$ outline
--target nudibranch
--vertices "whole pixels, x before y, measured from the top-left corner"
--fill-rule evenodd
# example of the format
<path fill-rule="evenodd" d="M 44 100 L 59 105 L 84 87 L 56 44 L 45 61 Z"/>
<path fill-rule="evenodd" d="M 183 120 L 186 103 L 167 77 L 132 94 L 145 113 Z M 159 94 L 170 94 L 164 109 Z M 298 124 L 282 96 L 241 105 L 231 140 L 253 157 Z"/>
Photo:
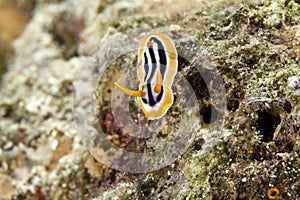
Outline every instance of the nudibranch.
<path fill-rule="evenodd" d="M 115 85 L 126 94 L 132 96 L 137 97 L 137 101 L 143 112 L 148 119 L 158 119 L 164 116 L 173 103 L 173 92 L 171 87 L 173 83 L 178 67 L 177 52 L 174 44 L 170 38 L 158 31 L 154 33 L 146 35 L 142 41 L 138 53 L 138 66 L 137 75 L 139 79 L 139 86 L 138 90 L 132 90 L 125 87 L 116 82 Z"/>

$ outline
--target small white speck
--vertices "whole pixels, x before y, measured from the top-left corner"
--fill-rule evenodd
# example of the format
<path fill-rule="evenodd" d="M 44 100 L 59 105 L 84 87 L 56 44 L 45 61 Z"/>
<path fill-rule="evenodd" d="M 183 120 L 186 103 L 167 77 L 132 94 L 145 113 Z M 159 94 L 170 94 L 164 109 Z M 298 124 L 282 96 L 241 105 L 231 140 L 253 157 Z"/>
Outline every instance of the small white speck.
<path fill-rule="evenodd" d="M 79 167 L 78 165 L 74 165 L 73 167 L 74 171 L 78 171 Z"/>
<path fill-rule="evenodd" d="M 253 45 L 258 45 L 259 44 L 259 40 L 256 38 L 254 37 L 250 39 L 250 45 L 255 46 Z"/>
<path fill-rule="evenodd" d="M 169 170 L 167 172 L 168 177 L 169 176 L 171 176 L 171 174 Z"/>
<path fill-rule="evenodd" d="M 37 106 L 35 102 L 29 102 L 26 106 L 26 110 L 31 113 L 37 114 L 38 112 Z"/>
<path fill-rule="evenodd" d="M 53 151 L 56 150 L 56 149 L 58 145 L 58 141 L 57 140 L 53 140 L 51 143 L 51 148 Z"/>
<path fill-rule="evenodd" d="M 224 133 L 224 137 L 226 138 L 232 135 L 233 132 L 231 131 L 226 130 Z"/>
<path fill-rule="evenodd" d="M 6 143 L 3 148 L 5 150 L 9 149 L 13 147 L 13 143 L 14 142 L 10 141 Z M 1 153 L 1 152 L 0 151 L 0 153 Z"/>
<path fill-rule="evenodd" d="M 247 178 L 245 176 L 242 180 L 243 183 L 244 181 L 244 184 L 247 180 Z"/>
<path fill-rule="evenodd" d="M 275 175 L 271 175 L 272 178 L 277 178 L 277 176 Z"/>
<path fill-rule="evenodd" d="M 269 187 L 274 187 L 274 185 L 270 183 L 269 182 Z"/>
<path fill-rule="evenodd" d="M 172 25 L 174 24 L 170 25 L 170 29 L 174 31 L 178 31 L 182 29 L 181 28 L 179 25 Z"/>
<path fill-rule="evenodd" d="M 299 78 L 296 76 L 291 76 L 293 77 L 289 77 L 288 80 L 288 87 L 291 89 L 295 89 L 300 85 Z"/>
<path fill-rule="evenodd" d="M 270 106 L 268 103 L 265 103 L 265 105 L 269 110 Z"/>

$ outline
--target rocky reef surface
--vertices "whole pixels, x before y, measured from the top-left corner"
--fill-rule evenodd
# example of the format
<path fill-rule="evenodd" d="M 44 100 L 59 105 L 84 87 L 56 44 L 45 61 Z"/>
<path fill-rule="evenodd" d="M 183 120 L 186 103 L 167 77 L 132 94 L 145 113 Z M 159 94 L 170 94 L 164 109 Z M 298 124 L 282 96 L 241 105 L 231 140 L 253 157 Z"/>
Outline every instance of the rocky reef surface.
<path fill-rule="evenodd" d="M 300 199 L 300 194 L 300 130 L 300 4 L 299 0 L 235 1 L 231 0 L 215 1 L 191 0 L 187 1 L 135 0 L 125 1 L 103 0 L 53 1 L 31 0 L 29 5 L 34 5 L 33 15 L 21 35 L 13 43 L 14 52 L 5 74 L 1 74 L 0 99 L 0 199 Z M 159 127 L 157 134 L 150 138 L 137 139 L 130 134 L 140 129 L 129 125 L 122 113 L 116 115 L 111 108 L 118 100 L 110 100 L 117 95 L 113 82 L 126 73 L 131 74 L 126 79 L 132 87 L 136 87 L 136 51 L 139 39 L 143 33 L 160 30 L 174 40 L 178 55 L 178 73 L 174 82 L 174 104 L 162 121 L 150 122 L 154 129 Z M 171 157 L 172 143 L 182 151 L 163 165 L 153 165 L 153 170 L 128 171 L 135 163 L 127 158 L 120 149 L 139 153 L 164 149 L 159 156 Z M 82 114 L 91 106 L 87 100 L 94 100 L 94 120 L 105 133 L 107 137 L 120 150 L 109 151 L 99 138 L 77 125 L 86 118 L 78 118 L 77 111 Z M 82 86 L 92 86 L 85 83 L 93 83 L 91 96 L 77 96 L 75 80 Z M 137 122 L 141 113 L 132 98 L 127 106 L 132 120 Z M 120 170 L 116 167 L 124 164 L 128 165 Z M 193 93 L 186 95 L 191 88 Z"/>

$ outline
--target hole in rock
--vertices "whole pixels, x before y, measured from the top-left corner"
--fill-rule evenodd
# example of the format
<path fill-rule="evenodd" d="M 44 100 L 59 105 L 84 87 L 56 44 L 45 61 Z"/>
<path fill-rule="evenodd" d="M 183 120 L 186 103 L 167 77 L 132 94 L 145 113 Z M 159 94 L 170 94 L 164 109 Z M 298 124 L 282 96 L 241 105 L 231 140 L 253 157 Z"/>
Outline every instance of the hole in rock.
<path fill-rule="evenodd" d="M 279 114 L 275 112 L 272 112 L 268 110 L 260 110 L 256 113 L 258 114 L 258 118 L 256 124 L 257 129 L 262 136 L 262 141 L 264 142 L 268 142 L 272 140 L 273 138 L 274 132 L 277 126 L 280 124 L 281 120 Z"/>

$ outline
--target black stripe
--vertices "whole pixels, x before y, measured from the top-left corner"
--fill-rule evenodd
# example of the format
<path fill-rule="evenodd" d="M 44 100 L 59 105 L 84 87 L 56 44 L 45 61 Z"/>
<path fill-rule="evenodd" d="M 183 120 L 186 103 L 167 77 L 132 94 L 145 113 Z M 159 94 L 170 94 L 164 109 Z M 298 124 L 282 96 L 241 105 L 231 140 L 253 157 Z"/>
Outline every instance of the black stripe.
<path fill-rule="evenodd" d="M 151 84 L 149 83 L 148 82 L 147 87 L 149 101 L 149 105 L 153 107 L 154 105 L 155 107 L 156 102 L 154 100 L 151 88 Z"/>
<path fill-rule="evenodd" d="M 145 83 L 146 79 L 149 69 L 148 63 L 148 59 L 146 54 L 144 51 L 144 61 L 145 59 L 144 66 L 145 73 L 144 77 L 144 81 Z"/>
<path fill-rule="evenodd" d="M 156 103 L 159 103 L 162 97 L 164 91 L 164 87 L 162 86 L 161 85 L 161 90 L 159 94 L 156 99 Z"/>
<path fill-rule="evenodd" d="M 149 50 L 150 55 L 152 64 L 152 68 L 150 76 L 148 80 L 147 79 L 148 83 L 150 83 L 153 77 L 157 67 L 156 63 L 158 62 L 156 61 L 154 52 L 153 47 L 150 47 Z"/>
<path fill-rule="evenodd" d="M 164 50 L 160 49 L 159 50 L 159 54 L 161 62 L 160 68 L 162 76 L 163 80 L 164 78 L 164 77 L 166 69 L 167 64 L 166 53 Z"/>
<path fill-rule="evenodd" d="M 143 98 L 142 97 L 142 101 L 146 104 L 148 103 L 147 99 Z"/>
<path fill-rule="evenodd" d="M 148 64 L 148 59 L 145 51 L 144 54 L 145 64 Z"/>
<path fill-rule="evenodd" d="M 160 69 L 162 76 L 162 77 L 164 81 L 165 70 L 166 72 L 167 61 L 167 57 L 166 53 L 167 54 L 166 50 L 163 45 L 161 41 L 154 37 L 150 38 L 150 40 L 153 40 L 156 44 L 157 42 L 158 47 L 158 51 L 160 60 L 159 61 L 161 65 L 160 64 Z"/>
<path fill-rule="evenodd" d="M 146 98 L 142 98 L 142 101 L 146 104 L 148 104 L 148 102 Z M 144 90 L 145 86 L 144 88 L 144 84 L 142 87 L 142 90 Z"/>

